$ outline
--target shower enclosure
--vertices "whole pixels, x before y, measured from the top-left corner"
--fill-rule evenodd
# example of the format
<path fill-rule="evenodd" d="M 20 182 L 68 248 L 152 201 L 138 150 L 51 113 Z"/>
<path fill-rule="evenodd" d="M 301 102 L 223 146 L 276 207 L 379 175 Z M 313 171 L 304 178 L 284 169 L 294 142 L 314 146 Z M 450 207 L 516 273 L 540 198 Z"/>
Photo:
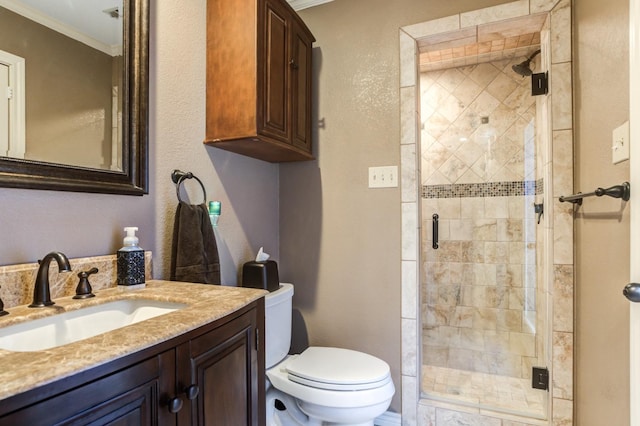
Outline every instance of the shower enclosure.
<path fill-rule="evenodd" d="M 536 150 L 536 139 L 540 138 L 536 99 L 531 96 L 531 81 L 514 72 L 511 67 L 539 47 L 539 32 L 527 45 L 510 52 L 513 57 L 467 66 L 420 73 L 421 115 L 423 126 L 421 133 L 422 291 L 423 390 L 432 398 L 456 400 L 533 417 L 545 417 L 546 389 L 531 389 L 533 367 L 546 368 L 545 327 L 546 300 L 544 286 L 536 266 L 543 261 L 544 233 L 538 231 L 538 218 L 542 219 L 543 200 L 542 157 Z"/>
<path fill-rule="evenodd" d="M 573 208 L 558 201 L 559 196 L 573 192 L 573 169 L 571 0 L 520 0 L 401 27 L 399 34 L 400 66 L 402 257 L 402 424 L 449 425 L 453 424 L 542 426 L 573 423 Z M 533 77 L 522 77 L 528 64 L 540 82 L 548 75 L 548 93 L 531 97 Z"/>

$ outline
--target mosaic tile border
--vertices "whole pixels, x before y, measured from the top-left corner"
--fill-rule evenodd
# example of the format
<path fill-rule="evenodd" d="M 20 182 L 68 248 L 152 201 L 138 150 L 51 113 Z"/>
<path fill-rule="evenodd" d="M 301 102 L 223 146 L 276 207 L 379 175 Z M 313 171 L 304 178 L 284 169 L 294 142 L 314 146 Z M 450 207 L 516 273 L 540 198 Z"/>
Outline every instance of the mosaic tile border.
<path fill-rule="evenodd" d="M 539 195 L 544 193 L 544 182 L 542 178 L 537 180 L 501 182 L 458 184 L 422 185 L 422 198 L 451 198 L 482 197 L 518 196 L 535 195 Z"/>

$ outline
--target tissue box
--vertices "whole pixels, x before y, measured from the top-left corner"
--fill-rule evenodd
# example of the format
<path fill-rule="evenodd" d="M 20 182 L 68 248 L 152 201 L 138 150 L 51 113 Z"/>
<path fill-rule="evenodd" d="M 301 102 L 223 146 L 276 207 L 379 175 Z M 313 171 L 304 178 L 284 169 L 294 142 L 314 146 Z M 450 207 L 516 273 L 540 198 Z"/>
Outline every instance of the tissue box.
<path fill-rule="evenodd" d="M 252 261 L 248 262 L 243 265 L 242 283 L 242 287 L 247 287 L 264 289 L 270 292 L 275 291 L 279 289 L 279 278 L 277 264 L 275 261 L 269 260 L 264 261 Z"/>

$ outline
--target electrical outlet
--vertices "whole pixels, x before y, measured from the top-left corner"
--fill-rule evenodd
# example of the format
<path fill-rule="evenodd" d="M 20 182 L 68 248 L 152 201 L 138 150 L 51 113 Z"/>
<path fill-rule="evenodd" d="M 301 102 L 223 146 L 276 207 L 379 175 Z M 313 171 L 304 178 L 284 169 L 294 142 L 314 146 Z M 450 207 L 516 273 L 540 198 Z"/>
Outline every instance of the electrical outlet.
<path fill-rule="evenodd" d="M 369 188 L 373 188 L 398 187 L 398 166 L 382 166 L 380 167 L 369 167 Z"/>
<path fill-rule="evenodd" d="M 613 130 L 612 135 L 612 163 L 617 164 L 623 161 L 628 160 L 630 155 L 629 140 L 629 123 L 628 121 L 623 124 L 617 128 Z"/>

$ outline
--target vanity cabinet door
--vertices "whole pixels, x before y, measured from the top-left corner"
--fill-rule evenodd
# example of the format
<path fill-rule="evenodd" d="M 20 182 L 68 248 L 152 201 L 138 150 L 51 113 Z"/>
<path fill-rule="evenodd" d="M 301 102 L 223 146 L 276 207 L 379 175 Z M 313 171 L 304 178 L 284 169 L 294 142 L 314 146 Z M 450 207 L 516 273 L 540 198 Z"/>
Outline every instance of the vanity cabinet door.
<path fill-rule="evenodd" d="M 27 425 L 31 426 L 72 425 L 156 425 L 155 421 L 159 391 L 159 358 L 155 357 L 145 361 L 50 398 L 40 401 L 35 404 L 0 417 L 0 425 Z"/>
<path fill-rule="evenodd" d="M 191 424 L 200 426 L 221 425 L 235 426 L 248 425 L 261 425 L 265 424 L 264 403 L 264 349 L 258 346 L 259 332 L 263 319 L 259 320 L 258 314 L 254 308 L 220 327 L 194 339 L 188 344 L 177 348 L 178 380 L 185 389 L 196 387 L 198 392 L 190 402 Z"/>

